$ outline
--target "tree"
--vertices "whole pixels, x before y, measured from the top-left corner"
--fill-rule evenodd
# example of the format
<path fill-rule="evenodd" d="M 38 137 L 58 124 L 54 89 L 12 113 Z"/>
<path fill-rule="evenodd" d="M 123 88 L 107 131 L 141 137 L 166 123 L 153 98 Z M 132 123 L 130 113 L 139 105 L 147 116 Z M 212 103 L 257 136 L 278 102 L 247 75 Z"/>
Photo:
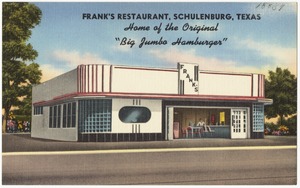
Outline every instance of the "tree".
<path fill-rule="evenodd" d="M 37 51 L 33 49 L 32 45 L 27 42 L 31 35 L 31 30 L 40 23 L 42 12 L 38 7 L 30 3 L 21 3 L 3 2 L 2 15 L 3 19 L 2 26 L 2 99 L 2 109 L 4 110 L 3 119 L 3 132 L 6 128 L 5 123 L 10 111 L 13 106 L 21 108 L 29 103 L 31 107 L 31 85 L 40 83 L 41 76 L 42 74 L 38 64 L 32 62 L 38 55 Z"/>
<path fill-rule="evenodd" d="M 267 118 L 280 117 L 279 122 L 281 125 L 283 121 L 285 116 L 291 115 L 296 113 L 297 109 L 297 80 L 295 76 L 287 69 L 282 69 L 278 67 L 277 66 L 276 71 L 277 72 L 269 71 L 268 81 L 267 79 L 265 82 L 265 89 L 266 97 L 269 98 L 273 99 L 273 103 L 271 106 L 267 106 L 265 109 L 265 113 Z"/>

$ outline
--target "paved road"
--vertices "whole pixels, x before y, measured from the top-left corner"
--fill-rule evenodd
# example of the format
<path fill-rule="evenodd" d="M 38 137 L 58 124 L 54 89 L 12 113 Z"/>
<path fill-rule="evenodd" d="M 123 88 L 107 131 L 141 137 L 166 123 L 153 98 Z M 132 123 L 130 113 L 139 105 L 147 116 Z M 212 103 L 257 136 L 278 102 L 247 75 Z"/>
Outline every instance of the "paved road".
<path fill-rule="evenodd" d="M 2 183 L 5 185 L 74 185 L 132 185 L 136 184 L 151 185 L 161 185 L 165 184 L 172 185 L 176 184 L 193 185 L 270 185 L 278 185 L 283 184 L 292 185 L 296 185 L 296 149 L 273 149 L 264 150 L 223 150 L 215 149 L 211 151 L 194 151 L 142 152 L 136 150 L 131 153 L 106 153 L 88 154 L 84 152 L 75 154 L 61 153 L 44 153 L 40 155 L 33 155 L 29 153 L 15 153 L 12 155 L 3 155 L 2 159 L 3 167 L 3 172 Z"/>
<path fill-rule="evenodd" d="M 136 184 L 151 185 L 175 184 L 194 185 L 278 185 L 282 184 L 295 185 L 297 181 L 296 171 L 297 167 L 296 149 L 297 137 L 267 137 L 263 139 L 244 139 L 240 140 L 222 139 L 181 140 L 157 142 L 131 142 L 109 143 L 89 143 L 63 142 L 39 139 L 32 139 L 29 134 L 2 134 L 2 185 L 9 185 L 112 185 L 132 185 Z"/>

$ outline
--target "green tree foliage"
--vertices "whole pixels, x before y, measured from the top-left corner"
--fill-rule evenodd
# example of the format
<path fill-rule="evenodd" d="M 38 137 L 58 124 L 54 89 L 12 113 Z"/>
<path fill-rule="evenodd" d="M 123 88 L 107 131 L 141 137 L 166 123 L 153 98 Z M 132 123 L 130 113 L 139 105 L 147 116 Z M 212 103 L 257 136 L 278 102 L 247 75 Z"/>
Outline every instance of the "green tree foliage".
<path fill-rule="evenodd" d="M 41 76 L 42 74 L 38 64 L 31 62 L 36 58 L 38 54 L 36 50 L 34 50 L 31 44 L 27 43 L 31 35 L 31 30 L 40 23 L 42 13 L 40 9 L 33 4 L 29 3 L 22 3 L 4 2 L 2 8 L 2 48 L 2 109 L 4 109 L 4 115 L 3 130 L 5 130 L 5 122 L 11 109 L 13 106 L 18 107 L 28 114 L 28 111 L 22 107 L 28 108 L 28 105 L 31 106 L 31 85 L 34 84 L 40 83 Z"/>
<path fill-rule="evenodd" d="M 279 116 L 280 117 L 279 122 L 281 125 L 284 118 L 285 117 L 289 115 L 295 114 L 297 110 L 297 80 L 295 76 L 287 69 L 282 69 L 277 67 L 275 72 L 269 70 L 269 74 L 268 78 L 265 83 L 265 89 L 266 97 L 269 98 L 273 99 L 273 104 L 269 106 L 266 106 L 265 111 L 266 116 L 267 118 L 271 118 Z"/>
<path fill-rule="evenodd" d="M 287 126 L 289 130 L 290 135 L 296 135 L 297 131 L 297 115 L 295 115 L 291 116 L 291 117 L 287 119 L 283 119 L 282 123 L 280 124 Z M 279 125 L 279 122 L 278 123 Z"/>

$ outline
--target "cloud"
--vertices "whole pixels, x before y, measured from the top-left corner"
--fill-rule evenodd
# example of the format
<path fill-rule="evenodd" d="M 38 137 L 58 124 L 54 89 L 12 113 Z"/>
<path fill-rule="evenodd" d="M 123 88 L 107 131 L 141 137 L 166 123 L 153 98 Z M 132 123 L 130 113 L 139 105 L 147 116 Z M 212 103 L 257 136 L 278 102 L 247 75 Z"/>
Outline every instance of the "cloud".
<path fill-rule="evenodd" d="M 239 41 L 237 40 L 238 45 L 246 51 L 249 50 L 256 50 L 260 56 L 268 57 L 272 62 L 262 62 L 259 68 L 256 64 L 249 62 L 241 62 L 230 60 L 226 60 L 220 59 L 213 57 L 204 57 L 197 54 L 195 49 L 185 50 L 180 50 L 176 47 L 172 47 L 164 51 L 160 50 L 153 50 L 149 51 L 150 54 L 163 61 L 167 64 L 174 66 L 176 66 L 172 64 L 179 62 L 187 62 L 200 64 L 199 65 L 200 70 L 204 70 L 225 71 L 230 72 L 253 73 L 258 73 L 262 74 L 267 75 L 269 70 L 274 70 L 277 68 L 275 67 L 288 68 L 292 74 L 297 74 L 297 50 L 294 48 L 287 48 L 271 44 L 261 42 L 257 42 L 253 40 L 247 39 L 248 40 Z"/>
<path fill-rule="evenodd" d="M 66 62 L 68 66 L 72 67 L 76 67 L 77 65 L 86 64 L 112 64 L 108 61 L 103 59 L 97 55 L 90 53 L 80 53 L 77 51 L 76 51 L 57 50 L 53 52 L 53 55 L 55 59 Z"/>
<path fill-rule="evenodd" d="M 130 46 L 126 45 L 116 45 L 118 46 L 113 46 L 112 49 L 113 51 L 128 52 L 132 51 L 132 47 L 131 49 Z"/>
<path fill-rule="evenodd" d="M 154 56 L 158 58 L 163 60 L 169 64 L 173 64 L 179 62 L 184 62 L 195 63 L 199 64 L 200 69 L 203 70 L 227 71 L 234 71 L 238 65 L 237 63 L 238 62 L 221 60 L 213 57 L 209 58 L 200 56 L 197 55 L 195 50 L 194 49 L 186 50 L 184 51 L 174 47 L 172 47 L 168 50 L 163 50 L 165 51 L 157 50 L 151 50 L 149 53 Z"/>
<path fill-rule="evenodd" d="M 263 42 L 259 42 L 249 39 L 245 39 L 247 40 L 242 40 L 238 42 L 240 46 L 253 50 L 255 50 L 261 55 L 259 56 L 268 57 L 272 62 L 273 63 L 268 65 L 274 68 L 270 68 L 274 70 L 276 67 L 287 68 L 294 74 L 298 73 L 297 72 L 297 49 L 295 48 L 290 48 L 279 46 L 280 45 L 271 44 Z"/>
<path fill-rule="evenodd" d="M 94 54 L 88 53 L 80 53 L 76 51 L 57 50 L 52 53 L 52 57 L 53 57 L 55 62 L 56 61 L 65 62 L 65 64 L 58 64 L 60 65 L 54 64 L 44 64 L 40 65 L 41 70 L 43 75 L 42 74 L 41 82 L 43 82 L 49 80 L 66 72 L 66 66 L 69 67 L 68 70 L 76 68 L 78 65 L 85 64 L 111 64 L 111 63 Z"/>
<path fill-rule="evenodd" d="M 65 71 L 63 69 L 56 67 L 52 66 L 54 65 L 48 64 L 41 64 L 40 67 L 42 71 L 42 75 L 41 82 L 44 82 L 53 78 L 64 73 Z"/>

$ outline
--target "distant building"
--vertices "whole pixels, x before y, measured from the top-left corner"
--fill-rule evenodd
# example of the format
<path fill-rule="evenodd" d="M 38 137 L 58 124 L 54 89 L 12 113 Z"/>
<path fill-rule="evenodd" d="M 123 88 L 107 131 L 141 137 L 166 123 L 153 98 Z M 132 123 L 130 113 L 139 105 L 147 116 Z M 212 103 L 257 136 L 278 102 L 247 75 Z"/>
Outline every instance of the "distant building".
<path fill-rule="evenodd" d="M 75 69 L 43 83 L 33 87 L 32 94 L 33 107 L 32 116 L 32 137 L 68 141 L 88 141 L 97 142 L 167 140 L 193 138 L 264 138 L 264 105 L 272 104 L 272 99 L 265 99 L 264 75 L 251 73 L 247 74 L 199 70 L 198 65 L 187 63 L 178 63 L 177 69 L 168 69 L 94 64 L 86 65 L 80 65 Z M 196 127 L 199 120 L 204 121 L 205 126 Z"/>

